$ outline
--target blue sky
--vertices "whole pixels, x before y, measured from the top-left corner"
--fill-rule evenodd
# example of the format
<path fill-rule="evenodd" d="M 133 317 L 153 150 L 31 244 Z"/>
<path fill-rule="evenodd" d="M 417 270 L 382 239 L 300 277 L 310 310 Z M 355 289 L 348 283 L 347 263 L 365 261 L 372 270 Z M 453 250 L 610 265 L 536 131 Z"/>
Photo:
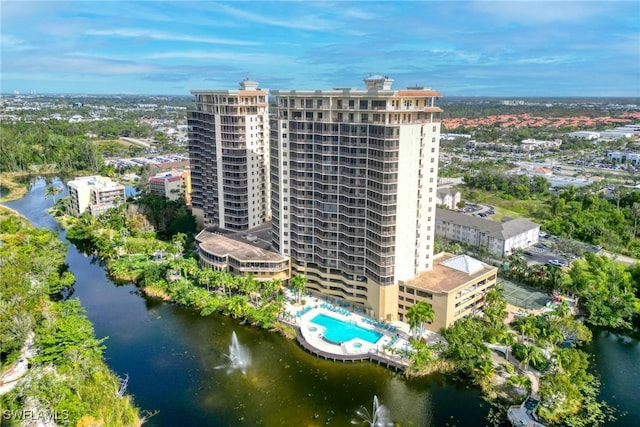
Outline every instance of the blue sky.
<path fill-rule="evenodd" d="M 311 1 L 58 1 L 0 0 L 1 68 L 0 92 L 74 93 L 189 94 L 190 89 L 236 89 L 240 81 L 248 76 L 267 89 L 329 89 L 335 87 L 363 87 L 362 79 L 372 73 L 388 75 L 395 80 L 394 89 L 417 85 L 434 88 L 446 96 L 640 96 L 640 1 L 444 1 L 335 1 L 331 2 Z"/>

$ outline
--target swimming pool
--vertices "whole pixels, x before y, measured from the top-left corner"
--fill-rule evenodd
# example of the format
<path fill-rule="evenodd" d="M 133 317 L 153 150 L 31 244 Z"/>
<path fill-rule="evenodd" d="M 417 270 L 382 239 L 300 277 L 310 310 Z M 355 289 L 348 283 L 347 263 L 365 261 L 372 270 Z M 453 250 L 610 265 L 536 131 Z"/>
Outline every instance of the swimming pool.
<path fill-rule="evenodd" d="M 310 321 L 316 324 L 325 327 L 324 338 L 328 341 L 339 344 L 358 338 L 374 344 L 384 335 L 382 333 L 363 328 L 353 323 L 341 321 L 341 320 L 322 314 L 318 314 Z"/>

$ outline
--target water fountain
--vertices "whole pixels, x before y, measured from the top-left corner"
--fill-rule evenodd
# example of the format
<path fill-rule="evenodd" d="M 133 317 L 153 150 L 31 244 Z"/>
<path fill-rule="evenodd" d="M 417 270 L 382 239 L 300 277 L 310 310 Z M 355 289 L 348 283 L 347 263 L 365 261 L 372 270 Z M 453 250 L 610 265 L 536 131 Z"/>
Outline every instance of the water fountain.
<path fill-rule="evenodd" d="M 229 347 L 229 353 L 227 356 L 231 363 L 230 369 L 240 369 L 244 375 L 247 368 L 251 362 L 251 358 L 249 353 L 247 349 L 239 343 L 235 331 L 232 334 L 232 339 L 231 343 Z"/>
<path fill-rule="evenodd" d="M 374 394 L 372 411 L 371 413 L 362 405 L 356 412 L 359 418 L 352 420 L 352 424 L 363 424 L 370 427 L 393 427 L 394 425 L 390 418 L 389 410 L 379 402 L 378 398 Z"/>

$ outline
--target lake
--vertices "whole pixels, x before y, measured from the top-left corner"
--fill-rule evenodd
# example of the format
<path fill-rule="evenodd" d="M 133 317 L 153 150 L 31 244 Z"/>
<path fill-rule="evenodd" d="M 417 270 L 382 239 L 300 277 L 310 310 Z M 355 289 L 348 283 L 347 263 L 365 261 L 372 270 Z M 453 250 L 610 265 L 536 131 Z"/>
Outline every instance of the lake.
<path fill-rule="evenodd" d="M 478 389 L 454 378 L 437 374 L 424 378 L 410 380 L 394 372 L 370 363 L 336 363 L 317 358 L 305 352 L 295 342 L 270 332 L 245 326 L 230 318 L 220 315 L 202 317 L 196 311 L 144 297 L 134 285 L 117 285 L 109 279 L 99 261 L 83 254 L 70 244 L 66 260 L 77 279 L 72 297 L 80 300 L 94 326 L 98 338 L 107 337 L 105 354 L 106 362 L 117 375 L 129 375 L 128 392 L 144 413 L 151 414 L 147 426 L 347 426 L 356 418 L 356 412 L 362 405 L 370 411 L 375 395 L 389 410 L 393 421 L 402 426 L 483 426 L 489 409 Z M 615 425 L 640 425 L 640 343 L 638 339 L 596 330 L 593 342 L 586 349 L 593 355 L 594 367 L 602 377 L 602 398 L 627 412 Z M 64 231 L 45 211 L 54 200 L 45 197 L 47 183 L 41 177 L 34 180 L 28 194 L 22 199 L 4 204 L 27 216 L 36 226 L 57 230 L 64 239 Z M 251 355 L 251 363 L 244 373 L 228 368 L 232 332 Z M 55 184 L 65 188 L 57 197 L 66 196 L 65 184 L 54 178 Z"/>

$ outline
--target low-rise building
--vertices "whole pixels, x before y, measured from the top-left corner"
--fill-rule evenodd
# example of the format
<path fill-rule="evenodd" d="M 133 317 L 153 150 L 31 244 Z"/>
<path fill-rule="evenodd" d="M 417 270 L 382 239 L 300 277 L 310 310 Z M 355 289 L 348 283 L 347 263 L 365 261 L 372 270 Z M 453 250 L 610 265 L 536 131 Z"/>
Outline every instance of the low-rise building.
<path fill-rule="evenodd" d="M 515 249 L 523 249 L 538 242 L 540 225 L 522 218 L 506 218 L 500 222 L 439 208 L 436 211 L 436 234 L 450 240 L 465 243 L 479 247 L 486 247 L 489 253 L 499 257 L 510 255 Z"/>
<path fill-rule="evenodd" d="M 434 317 L 432 322 L 426 326 L 429 330 L 437 332 L 441 329 L 448 327 L 461 318 L 479 313 L 484 305 L 486 292 L 495 287 L 497 280 L 497 268 L 465 255 L 440 254 L 434 261 L 434 266 L 432 270 L 423 272 L 409 280 L 399 282 L 398 297 L 399 301 L 398 310 L 399 319 L 406 321 L 407 310 L 418 301 L 423 301 L 431 305 L 434 311 Z"/>
<path fill-rule="evenodd" d="M 246 232 L 235 232 L 219 229 L 215 231 L 203 230 L 196 237 L 197 251 L 201 265 L 210 267 L 216 270 L 226 271 L 233 275 L 243 276 L 252 275 L 257 281 L 280 280 L 284 282 L 288 281 L 291 275 L 290 259 L 279 254 L 270 247 L 271 230 L 271 224 L 269 222 Z"/>
<path fill-rule="evenodd" d="M 633 165 L 637 165 L 640 164 L 640 153 L 635 152 L 617 151 L 611 151 L 607 153 L 607 159 L 612 162 L 623 163 L 629 163 Z"/>
<path fill-rule="evenodd" d="M 590 140 L 596 140 L 600 138 L 600 133 L 598 132 L 586 131 L 575 131 L 577 132 L 573 132 L 567 133 L 567 136 L 571 138 L 576 138 Z"/>
<path fill-rule="evenodd" d="M 162 172 L 157 174 L 149 178 L 149 186 L 151 194 L 158 195 L 168 200 L 176 200 L 183 198 L 188 205 L 190 201 L 190 175 L 189 170 L 170 170 L 172 171 Z"/>
<path fill-rule="evenodd" d="M 440 205 L 444 206 L 449 209 L 453 210 L 457 209 L 459 204 L 461 200 L 461 192 L 457 191 L 447 188 L 437 189 L 436 196 L 436 205 Z"/>
<path fill-rule="evenodd" d="M 67 183 L 71 200 L 70 207 L 70 214 L 78 216 L 86 211 L 95 217 L 99 216 L 111 208 L 118 206 L 126 201 L 126 197 L 125 186 L 106 177 L 98 176 L 86 176 L 82 177 L 78 177 Z"/>

